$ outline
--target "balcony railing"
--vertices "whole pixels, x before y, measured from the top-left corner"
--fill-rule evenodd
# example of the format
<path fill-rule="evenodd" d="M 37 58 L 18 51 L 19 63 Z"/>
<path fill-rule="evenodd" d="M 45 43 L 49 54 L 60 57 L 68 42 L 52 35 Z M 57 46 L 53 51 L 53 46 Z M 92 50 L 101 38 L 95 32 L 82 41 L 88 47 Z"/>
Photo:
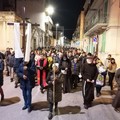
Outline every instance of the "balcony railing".
<path fill-rule="evenodd" d="M 106 14 L 100 16 L 100 15 L 97 14 L 94 16 L 89 20 L 86 21 L 89 21 L 88 24 L 85 25 L 85 32 L 86 32 L 96 25 L 97 24 L 102 23 L 106 23 L 107 25 L 108 19 L 108 15 L 104 15 Z"/>

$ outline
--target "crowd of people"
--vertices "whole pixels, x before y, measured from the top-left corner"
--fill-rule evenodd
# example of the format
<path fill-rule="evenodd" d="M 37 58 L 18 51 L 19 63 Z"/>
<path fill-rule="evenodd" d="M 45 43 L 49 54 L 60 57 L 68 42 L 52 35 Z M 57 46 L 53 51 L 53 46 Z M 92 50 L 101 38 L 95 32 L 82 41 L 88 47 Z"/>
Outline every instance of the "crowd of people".
<path fill-rule="evenodd" d="M 109 54 L 104 63 L 100 60 L 96 53 L 95 54 L 87 53 L 82 50 L 74 48 L 60 48 L 59 50 L 54 48 L 39 48 L 35 51 L 31 51 L 30 56 L 30 61 L 26 62 L 23 58 L 15 58 L 15 53 L 13 49 L 7 48 L 5 54 L 0 53 L 0 87 L 1 101 L 5 100 L 4 99 L 4 93 L 2 88 L 3 82 L 3 77 L 4 65 L 5 67 L 5 72 L 7 76 L 10 76 L 10 80 L 11 82 L 15 81 L 15 88 L 17 88 L 19 83 L 21 88 L 24 101 L 24 105 L 22 109 L 23 110 L 28 109 L 28 112 L 31 112 L 32 108 L 31 106 L 32 100 L 32 89 L 36 86 L 40 86 L 40 90 L 43 95 L 46 90 L 47 92 L 47 98 L 49 105 L 49 114 L 48 118 L 51 119 L 53 116 L 53 106 L 55 103 L 55 112 L 59 111 L 58 110 L 58 104 L 62 99 L 62 92 L 63 94 L 68 93 L 70 93 L 72 89 L 76 89 L 81 79 L 82 83 L 82 89 L 84 104 L 85 109 L 87 109 L 92 106 L 92 102 L 94 99 L 94 88 L 96 88 L 96 95 L 98 98 L 101 94 L 101 90 L 107 83 L 110 87 L 111 91 L 111 96 L 113 93 L 113 84 L 114 76 L 118 84 L 118 89 L 120 85 L 119 75 L 120 77 L 120 70 L 116 71 L 117 67 L 117 63 L 116 63 L 114 58 Z M 115 98 L 115 99 L 112 104 L 116 111 L 120 112 L 118 108 L 120 107 L 119 101 L 120 99 L 120 95 L 119 88 Z M 108 81 L 107 81 L 106 77 L 108 74 Z"/>

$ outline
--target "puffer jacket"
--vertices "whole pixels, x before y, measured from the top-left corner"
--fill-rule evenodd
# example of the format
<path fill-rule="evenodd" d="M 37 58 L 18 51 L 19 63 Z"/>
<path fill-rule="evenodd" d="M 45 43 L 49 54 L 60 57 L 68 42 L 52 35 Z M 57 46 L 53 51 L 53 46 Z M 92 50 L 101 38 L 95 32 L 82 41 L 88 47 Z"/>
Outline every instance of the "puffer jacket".
<path fill-rule="evenodd" d="M 55 73 L 55 78 L 56 76 L 57 80 L 55 80 L 55 95 L 53 100 L 53 94 L 54 96 L 53 91 L 54 93 L 53 88 L 53 83 L 52 85 L 54 77 L 54 73 L 52 71 L 50 72 L 49 73 L 47 79 L 48 86 L 47 91 L 47 98 L 48 102 L 52 102 L 52 104 L 54 99 L 56 103 L 57 102 L 60 102 L 62 99 L 62 89 L 63 75 L 60 73 L 59 72 Z"/>

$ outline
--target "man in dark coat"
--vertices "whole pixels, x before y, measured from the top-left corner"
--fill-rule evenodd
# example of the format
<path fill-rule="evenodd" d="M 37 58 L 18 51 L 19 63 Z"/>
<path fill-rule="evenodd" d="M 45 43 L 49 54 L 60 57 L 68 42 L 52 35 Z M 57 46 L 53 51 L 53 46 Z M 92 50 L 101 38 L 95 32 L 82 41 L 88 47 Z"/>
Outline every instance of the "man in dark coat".
<path fill-rule="evenodd" d="M 1 97 L 1 101 L 4 100 L 4 93 L 2 88 L 3 84 L 3 74 L 4 66 L 4 62 L 2 58 L 2 56 L 0 56 L 0 91 Z"/>
<path fill-rule="evenodd" d="M 58 65 L 54 64 L 53 65 L 53 70 L 48 74 L 47 81 L 48 85 L 47 92 L 47 99 L 49 103 L 49 114 L 48 118 L 51 119 L 52 119 L 53 115 L 52 113 L 53 111 L 53 104 L 55 104 L 55 112 L 57 112 L 58 106 L 58 101 L 59 103 L 62 99 L 62 83 L 63 81 L 62 76 L 64 76 L 60 73 L 59 72 Z"/>
<path fill-rule="evenodd" d="M 94 99 L 94 84 L 96 80 L 98 73 L 98 71 L 96 65 L 92 63 L 93 59 L 92 54 L 88 54 L 87 59 L 86 58 L 87 63 L 85 63 L 82 67 L 81 73 L 83 78 L 83 91 L 84 105 L 85 109 L 88 109 L 88 107 L 91 107 L 93 99 Z"/>
<path fill-rule="evenodd" d="M 31 108 L 32 94 L 32 89 L 35 85 L 35 78 L 34 80 L 35 76 L 35 72 L 36 72 L 35 66 L 35 62 L 31 60 L 27 63 L 26 64 L 23 60 L 21 63 L 18 70 L 18 74 L 17 72 L 19 79 L 20 77 L 20 87 L 22 90 L 22 92 L 24 100 L 24 107 L 21 109 L 24 110 L 28 108 L 28 112 L 31 112 Z"/>
<path fill-rule="evenodd" d="M 115 111 L 120 113 L 120 108 L 119 110 L 120 106 L 120 68 L 116 71 L 115 75 L 115 79 L 118 85 L 118 90 L 116 95 L 112 103 L 112 107 L 113 106 Z"/>

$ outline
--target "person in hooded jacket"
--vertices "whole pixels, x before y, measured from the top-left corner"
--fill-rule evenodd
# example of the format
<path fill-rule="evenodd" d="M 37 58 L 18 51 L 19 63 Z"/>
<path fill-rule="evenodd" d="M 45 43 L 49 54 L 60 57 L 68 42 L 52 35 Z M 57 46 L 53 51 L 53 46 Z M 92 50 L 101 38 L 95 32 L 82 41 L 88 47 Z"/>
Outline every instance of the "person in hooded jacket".
<path fill-rule="evenodd" d="M 35 65 L 35 61 L 33 60 L 28 61 L 30 62 L 24 62 L 22 59 L 21 61 L 21 65 L 20 63 L 18 70 L 18 74 L 17 72 L 19 79 L 20 77 L 20 88 L 21 88 L 24 101 L 24 105 L 22 109 L 23 110 L 27 109 L 28 107 L 28 112 L 31 112 L 32 108 L 31 106 L 32 98 L 32 89 L 34 88 L 35 84 L 35 74 L 36 70 Z"/>

